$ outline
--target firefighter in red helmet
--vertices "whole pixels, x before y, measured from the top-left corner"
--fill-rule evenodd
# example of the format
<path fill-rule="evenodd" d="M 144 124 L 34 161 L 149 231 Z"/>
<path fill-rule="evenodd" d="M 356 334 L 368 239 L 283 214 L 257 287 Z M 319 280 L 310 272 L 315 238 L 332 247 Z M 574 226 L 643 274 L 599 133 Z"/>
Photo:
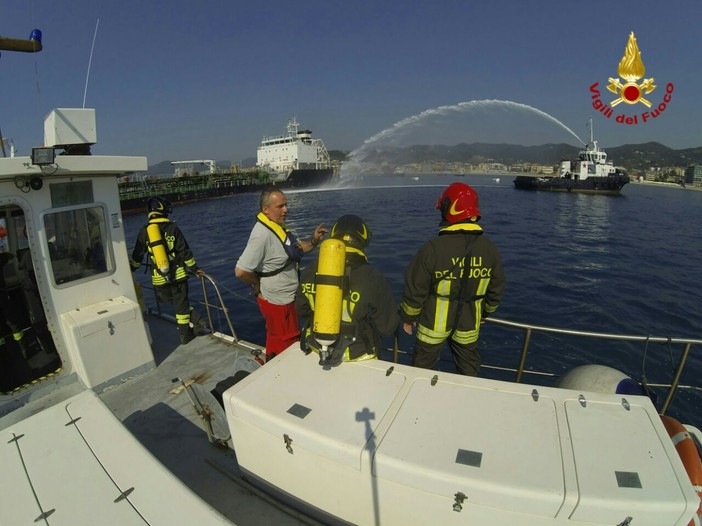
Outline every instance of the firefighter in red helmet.
<path fill-rule="evenodd" d="M 445 343 L 449 344 L 458 372 L 465 375 L 477 376 L 480 366 L 478 340 L 481 323 L 497 309 L 504 291 L 504 281 L 502 259 L 497 247 L 484 233 L 478 222 L 480 218 L 477 192 L 465 183 L 453 183 L 440 195 L 436 207 L 441 213 L 439 236 L 425 243 L 410 262 L 405 274 L 405 284 L 401 307 L 404 332 L 411 334 L 416 326 L 416 339 L 413 365 L 430 369 L 436 366 Z"/>

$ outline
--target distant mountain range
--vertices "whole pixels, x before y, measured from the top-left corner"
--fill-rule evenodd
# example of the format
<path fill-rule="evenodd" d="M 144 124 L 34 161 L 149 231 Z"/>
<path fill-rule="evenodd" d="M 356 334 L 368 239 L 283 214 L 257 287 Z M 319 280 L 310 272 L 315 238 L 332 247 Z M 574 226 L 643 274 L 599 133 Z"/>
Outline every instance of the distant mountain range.
<path fill-rule="evenodd" d="M 364 159 L 370 163 L 397 165 L 426 162 L 452 162 L 478 164 L 486 162 L 497 162 L 510 165 L 519 163 L 556 164 L 563 159 L 576 159 L 581 147 L 565 144 L 546 144 L 538 146 L 527 146 L 503 144 L 475 143 L 469 144 L 462 143 L 454 146 L 434 145 L 416 145 L 405 148 L 385 149 L 370 154 Z M 655 168 L 686 167 L 692 164 L 702 164 L 702 147 L 676 150 L 655 142 L 627 145 L 605 149 L 609 159 L 617 166 L 625 167 L 628 171 Z M 175 171 L 168 160 L 148 167 L 148 172 L 155 175 L 171 174 Z M 329 150 L 332 160 L 345 161 L 349 153 L 338 150 Z M 256 161 L 255 156 L 242 161 L 240 167 L 247 168 L 255 166 Z M 223 168 L 229 168 L 231 161 L 217 161 L 217 165 Z"/>
<path fill-rule="evenodd" d="M 548 165 L 555 164 L 564 159 L 577 159 L 578 153 L 583 148 L 563 143 L 534 146 L 478 143 L 468 144 L 463 143 L 453 146 L 432 146 L 420 145 L 399 149 L 387 149 L 368 155 L 365 160 L 370 163 L 397 165 L 435 161 L 478 164 L 488 162 L 497 162 L 509 165 L 524 163 L 531 163 Z M 608 157 L 616 166 L 622 166 L 629 170 L 643 170 L 655 167 L 686 167 L 692 164 L 702 164 L 702 147 L 687 149 L 675 150 L 656 142 L 644 143 L 646 144 L 628 145 L 605 149 Z"/>

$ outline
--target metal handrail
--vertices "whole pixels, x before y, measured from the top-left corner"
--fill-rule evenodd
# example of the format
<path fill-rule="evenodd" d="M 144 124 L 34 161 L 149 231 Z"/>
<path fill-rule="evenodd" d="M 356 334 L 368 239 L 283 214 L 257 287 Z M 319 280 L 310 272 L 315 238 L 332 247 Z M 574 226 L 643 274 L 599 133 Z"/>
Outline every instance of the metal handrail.
<path fill-rule="evenodd" d="M 524 339 L 520 353 L 519 363 L 516 369 L 482 364 L 481 367 L 515 373 L 515 382 L 520 383 L 525 373 L 553 377 L 554 373 L 532 370 L 526 370 L 526 362 L 533 332 L 567 335 L 606 340 L 616 340 L 634 342 L 671 344 L 682 344 L 684 347 L 670 384 L 648 383 L 650 387 L 668 388 L 660 413 L 664 415 L 669 408 L 676 393 L 679 388 L 702 391 L 702 386 L 694 386 L 680 385 L 680 379 L 694 345 L 702 346 L 702 339 L 661 337 L 646 335 L 636 335 L 605 333 L 567 329 L 517 322 L 491 317 L 484 321 L 510 328 L 523 330 L 524 334 Z M 214 332 L 211 309 L 219 309 L 224 315 L 234 342 L 238 342 L 238 338 L 230 318 L 228 309 L 222 297 L 216 280 L 206 272 L 201 278 L 203 297 L 203 303 L 206 308 L 209 329 Z M 403 351 L 399 349 L 399 328 L 395 335 L 392 351 L 394 363 L 398 363 L 399 355 Z M 219 306 L 210 303 L 205 280 L 209 281 L 216 294 Z M 157 308 L 160 313 L 160 303 L 156 294 Z"/>
<path fill-rule="evenodd" d="M 203 294 L 203 299 L 202 303 L 205 307 L 206 311 L 209 329 L 214 333 L 214 325 L 213 323 L 211 309 L 219 310 L 223 313 L 230 331 L 230 335 L 234 343 L 239 341 L 229 315 L 229 310 L 224 301 L 221 294 L 216 280 L 210 275 L 205 273 L 200 278 Z M 215 291 L 220 306 L 210 303 L 207 293 L 206 280 L 210 282 Z M 142 285 L 142 288 L 149 288 L 153 290 L 156 308 L 156 315 L 162 317 L 161 306 L 161 302 L 155 288 Z"/>
<path fill-rule="evenodd" d="M 206 310 L 210 330 L 214 332 L 214 328 L 210 308 L 221 310 L 226 320 L 234 342 L 239 341 L 229 315 L 229 310 L 224 302 L 217 283 L 215 279 L 207 273 L 202 273 L 204 274 L 200 277 L 202 286 L 203 300 Z M 214 289 L 220 306 L 212 305 L 208 300 L 207 289 L 205 280 L 209 281 Z"/>
<path fill-rule="evenodd" d="M 696 339 L 630 335 L 603 333 L 565 329 L 516 322 L 490 317 L 486 321 L 495 324 L 524 330 L 525 335 L 520 356 L 519 365 L 516 371 L 515 382 L 520 383 L 523 376 L 532 333 L 536 331 L 545 333 L 571 335 L 591 338 L 613 340 L 621 340 L 635 342 L 678 344 L 683 344 L 684 348 L 670 385 L 665 399 L 661 408 L 661 414 L 665 414 L 670 405 L 675 394 L 680 386 L 679 381 L 685 367 L 693 345 L 702 345 L 702 340 Z"/>

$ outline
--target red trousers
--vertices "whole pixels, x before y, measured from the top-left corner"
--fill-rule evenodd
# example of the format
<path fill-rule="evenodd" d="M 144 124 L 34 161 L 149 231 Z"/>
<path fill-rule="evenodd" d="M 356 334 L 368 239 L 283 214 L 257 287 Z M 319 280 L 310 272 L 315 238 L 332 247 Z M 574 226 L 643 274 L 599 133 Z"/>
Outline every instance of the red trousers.
<path fill-rule="evenodd" d="M 279 354 L 300 339 L 300 332 L 298 318 L 294 302 L 286 305 L 279 305 L 273 304 L 265 300 L 259 295 L 257 298 L 259 308 L 265 320 L 266 326 L 266 359 L 268 360 Z"/>

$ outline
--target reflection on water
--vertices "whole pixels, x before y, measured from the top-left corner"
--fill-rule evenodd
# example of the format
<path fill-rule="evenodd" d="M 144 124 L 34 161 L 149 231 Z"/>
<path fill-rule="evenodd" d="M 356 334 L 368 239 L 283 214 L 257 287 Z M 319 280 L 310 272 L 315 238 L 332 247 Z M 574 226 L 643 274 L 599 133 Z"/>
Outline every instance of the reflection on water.
<path fill-rule="evenodd" d="M 596 273 L 607 272 L 609 263 L 617 264 L 608 257 L 612 246 L 609 238 L 617 231 L 611 227 L 610 213 L 613 202 L 617 197 L 597 195 L 570 194 L 559 194 L 560 199 L 556 208 L 556 221 L 554 229 L 558 237 L 564 240 L 562 250 L 571 254 L 571 268 L 577 271 L 581 271 L 585 274 L 590 271 L 589 281 L 598 280 Z"/>
<path fill-rule="evenodd" d="M 608 196 L 577 194 L 573 195 L 558 193 L 560 198 L 556 210 L 556 230 L 560 235 L 572 238 L 576 246 L 580 242 L 606 242 L 610 235 L 610 212 L 613 201 L 619 197 Z"/>

